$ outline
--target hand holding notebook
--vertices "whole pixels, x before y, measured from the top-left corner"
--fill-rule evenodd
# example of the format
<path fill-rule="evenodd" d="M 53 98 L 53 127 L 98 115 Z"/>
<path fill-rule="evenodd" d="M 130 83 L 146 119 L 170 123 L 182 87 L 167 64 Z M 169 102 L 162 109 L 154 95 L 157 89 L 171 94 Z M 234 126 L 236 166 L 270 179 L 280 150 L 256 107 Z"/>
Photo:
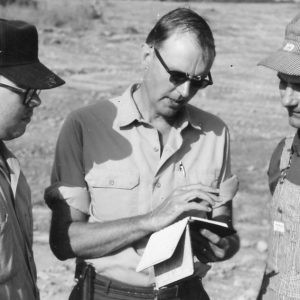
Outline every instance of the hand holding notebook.
<path fill-rule="evenodd" d="M 154 265 L 156 280 L 156 284 L 158 288 L 180 280 L 193 275 L 194 273 L 194 265 L 192 244 L 190 232 L 192 226 L 199 229 L 202 226 L 208 228 L 208 227 L 216 232 L 220 232 L 223 236 L 229 235 L 235 232 L 235 230 L 231 228 L 225 223 L 215 221 L 201 218 L 191 217 L 187 217 L 152 234 L 145 249 L 144 253 L 136 270 L 139 272 Z"/>

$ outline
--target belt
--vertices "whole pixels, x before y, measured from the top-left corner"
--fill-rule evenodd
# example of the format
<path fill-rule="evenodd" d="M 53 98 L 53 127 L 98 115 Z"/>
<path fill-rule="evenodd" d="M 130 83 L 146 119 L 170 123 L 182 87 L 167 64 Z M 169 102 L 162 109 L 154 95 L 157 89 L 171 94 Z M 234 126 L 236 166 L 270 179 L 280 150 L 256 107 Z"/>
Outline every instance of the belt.
<path fill-rule="evenodd" d="M 153 287 L 140 287 L 128 285 L 124 283 L 114 280 L 107 278 L 96 273 L 94 280 L 94 289 L 96 292 L 98 288 L 107 293 L 118 293 L 130 294 L 132 298 L 137 297 L 135 298 L 148 299 L 173 299 L 179 296 L 183 286 L 184 282 L 170 286 L 161 288 L 157 290 Z"/>
<path fill-rule="evenodd" d="M 106 277 L 96 273 L 92 265 L 89 265 L 84 262 L 79 263 L 81 264 L 77 264 L 76 273 L 76 277 L 88 290 L 84 293 L 94 295 L 93 299 L 126 299 L 130 300 L 135 299 L 154 299 L 163 300 L 180 298 L 180 296 L 186 293 L 191 286 L 199 286 L 203 289 L 200 277 L 191 277 L 176 284 L 158 289 L 154 287 L 144 287 L 134 286 L 115 280 Z M 90 299 L 89 297 L 84 299 Z"/>

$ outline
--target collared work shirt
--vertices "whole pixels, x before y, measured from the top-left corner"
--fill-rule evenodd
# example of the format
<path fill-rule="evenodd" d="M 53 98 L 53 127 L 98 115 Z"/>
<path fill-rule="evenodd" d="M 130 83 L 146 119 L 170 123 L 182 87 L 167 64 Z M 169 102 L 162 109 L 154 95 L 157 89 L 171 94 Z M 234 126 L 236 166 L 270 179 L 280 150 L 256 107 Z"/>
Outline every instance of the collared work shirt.
<path fill-rule="evenodd" d="M 46 190 L 46 198 L 62 199 L 71 206 L 90 216 L 90 222 L 104 222 L 148 213 L 163 202 L 175 188 L 183 185 L 199 183 L 220 189 L 220 198 L 225 202 L 232 199 L 237 189 L 237 178 L 231 175 L 228 130 L 224 123 L 218 118 L 193 106 L 189 105 L 181 112 L 169 135 L 168 141 L 162 151 L 157 130 L 143 120 L 133 101 L 131 87 L 120 97 L 82 108 L 70 114 L 62 129 L 58 140 L 52 176 L 52 186 Z M 130 284 L 141 286 L 150 286 L 154 281 L 152 268 L 138 274 L 135 270 L 147 241 L 145 238 L 123 249 L 100 258 L 91 260 L 99 274 Z"/>
<path fill-rule="evenodd" d="M 2 142 L 0 142 L 0 151 L 1 155 L 0 166 L 0 300 L 36 300 L 40 298 L 36 284 L 36 270 L 32 252 L 33 230 L 33 223 L 31 207 L 31 197 L 29 187 L 16 158 L 8 150 Z"/>

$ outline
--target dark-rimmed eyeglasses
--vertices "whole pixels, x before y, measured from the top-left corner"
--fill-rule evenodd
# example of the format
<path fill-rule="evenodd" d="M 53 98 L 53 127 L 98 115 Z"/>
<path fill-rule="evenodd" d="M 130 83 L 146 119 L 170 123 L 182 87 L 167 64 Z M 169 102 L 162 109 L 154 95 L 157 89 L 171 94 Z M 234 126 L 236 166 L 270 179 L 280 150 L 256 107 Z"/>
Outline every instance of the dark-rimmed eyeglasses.
<path fill-rule="evenodd" d="M 23 97 L 23 104 L 27 106 L 30 106 L 30 104 L 33 98 L 37 96 L 38 97 L 39 97 L 41 90 L 36 89 L 32 89 L 30 88 L 25 90 L 17 87 L 15 87 L 1 83 L 0 82 L 0 87 L 6 88 L 7 89 Z"/>
<path fill-rule="evenodd" d="M 159 52 L 155 47 L 154 50 L 155 54 L 162 65 L 166 71 L 170 76 L 169 81 L 175 85 L 179 85 L 189 80 L 191 83 L 192 87 L 193 87 L 197 89 L 203 89 L 207 87 L 208 85 L 212 85 L 213 83 L 212 77 L 210 72 L 206 75 L 205 76 L 197 75 L 190 75 L 190 74 L 179 71 L 174 71 L 169 69 L 169 68 L 164 61 Z"/>
<path fill-rule="evenodd" d="M 278 71 L 277 76 L 281 82 L 285 83 L 286 84 L 290 83 L 288 84 L 300 85 L 300 76 L 296 75 L 291 75 L 279 72 Z"/>

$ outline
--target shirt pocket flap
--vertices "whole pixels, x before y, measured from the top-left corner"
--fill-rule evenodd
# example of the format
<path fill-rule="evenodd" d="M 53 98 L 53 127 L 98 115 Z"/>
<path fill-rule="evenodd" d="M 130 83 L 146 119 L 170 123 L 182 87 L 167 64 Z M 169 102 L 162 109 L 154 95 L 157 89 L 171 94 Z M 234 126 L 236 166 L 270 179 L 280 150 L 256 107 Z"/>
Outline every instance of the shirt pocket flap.
<path fill-rule="evenodd" d="M 93 179 L 90 183 L 93 187 L 102 188 L 108 188 L 127 189 L 132 189 L 138 185 L 139 183 L 139 177 L 138 173 L 124 172 L 120 173 L 110 172 L 105 172 L 105 173 L 98 177 Z"/>

